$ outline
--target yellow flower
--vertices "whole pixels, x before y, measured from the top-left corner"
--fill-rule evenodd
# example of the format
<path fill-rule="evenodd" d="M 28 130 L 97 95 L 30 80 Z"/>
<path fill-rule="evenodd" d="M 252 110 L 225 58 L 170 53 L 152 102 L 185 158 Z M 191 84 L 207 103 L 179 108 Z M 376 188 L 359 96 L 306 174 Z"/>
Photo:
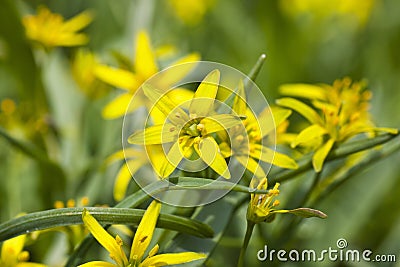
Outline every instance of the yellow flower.
<path fill-rule="evenodd" d="M 94 73 L 94 69 L 99 63 L 96 55 L 89 51 L 85 49 L 78 49 L 74 56 L 71 68 L 73 76 L 79 87 L 85 95 L 89 97 L 94 99 L 102 96 L 108 91 L 105 84 L 99 81 L 96 77 Z"/>
<path fill-rule="evenodd" d="M 354 136 L 363 133 L 375 133 L 381 131 L 397 134 L 397 130 L 388 128 L 379 128 L 375 127 L 371 119 L 368 111 L 371 92 L 365 89 L 365 84 L 361 83 L 353 83 L 348 77 L 341 80 L 336 80 L 332 86 L 324 84 L 320 85 L 298 84 L 284 85 L 280 88 L 280 92 L 285 95 L 304 98 L 311 101 L 312 106 L 320 112 L 318 112 L 306 104 L 296 99 L 288 97 L 276 100 L 278 104 L 284 107 L 290 108 L 296 111 L 309 121 L 311 125 L 300 132 L 292 144 L 292 148 L 300 145 L 311 146 L 315 146 L 316 148 L 312 161 L 316 172 L 320 172 L 326 158 L 334 145 L 342 143 Z"/>
<path fill-rule="evenodd" d="M 252 110 L 246 106 L 246 97 L 244 89 L 243 82 L 239 82 L 238 93 L 235 98 L 232 108 L 236 114 L 245 115 L 243 122 L 244 127 L 236 126 L 231 128 L 227 131 L 218 132 L 219 137 L 222 141 L 220 146 L 222 154 L 226 157 L 233 156 L 236 160 L 250 171 L 257 177 L 261 178 L 266 176 L 265 172 L 259 164 L 260 160 L 283 168 L 296 169 L 298 164 L 287 155 L 277 152 L 266 146 L 268 135 L 273 134 L 275 128 L 282 124 L 292 112 L 289 110 L 276 107 L 272 108 L 267 107 L 256 117 Z"/>
<path fill-rule="evenodd" d="M 274 219 L 276 214 L 280 214 L 289 213 L 294 215 L 303 217 L 307 218 L 312 217 L 318 217 L 323 219 L 328 216 L 321 211 L 308 208 L 300 208 L 289 210 L 279 210 L 274 208 L 280 204 L 279 200 L 274 199 L 280 194 L 279 188 L 280 184 L 276 183 L 272 190 L 271 188 L 268 193 L 264 194 L 251 194 L 251 199 L 249 203 L 246 216 L 248 221 L 256 224 L 262 222 L 270 222 Z M 262 190 L 266 190 L 268 187 L 268 182 L 266 177 L 264 177 L 257 186 L 257 189 Z"/>
<path fill-rule="evenodd" d="M 148 34 L 144 31 L 139 31 L 136 37 L 135 59 L 133 63 L 133 70 L 121 69 L 114 68 L 106 65 L 99 65 L 95 67 L 94 72 L 97 78 L 111 85 L 125 90 L 125 93 L 119 95 L 106 106 L 103 111 L 103 117 L 109 119 L 114 119 L 124 115 L 126 110 L 129 107 L 128 113 L 133 111 L 139 106 L 133 105 L 129 105 L 131 98 L 142 83 L 155 74 L 160 70 L 157 64 L 155 54 L 152 48 Z M 161 83 L 156 85 L 161 89 L 168 88 L 174 83 L 180 80 L 187 73 L 176 73 L 175 77 L 168 77 L 168 79 L 161 79 Z M 200 58 L 198 54 L 192 53 L 175 61 L 172 65 L 188 62 L 198 61 Z M 136 104 L 141 104 L 139 100 Z"/>
<path fill-rule="evenodd" d="M 40 6 L 38 9 L 37 15 L 28 15 L 24 17 L 22 21 L 25 27 L 27 37 L 31 40 L 35 41 L 41 44 L 45 47 L 50 48 L 60 46 L 77 46 L 85 44 L 88 42 L 88 38 L 84 33 L 77 33 L 92 21 L 92 15 L 86 11 L 66 21 L 64 19 L 60 14 L 53 13 L 44 6 Z"/>
<path fill-rule="evenodd" d="M 47 266 L 43 264 L 27 262 L 29 259 L 29 251 L 23 251 L 24 244 L 26 239 L 26 235 L 21 235 L 5 241 L 3 244 L 1 249 L 0 266 L 5 267 L 43 267 Z"/>
<path fill-rule="evenodd" d="M 279 2 L 281 10 L 287 15 L 293 17 L 303 17 L 308 16 L 318 21 L 335 17 L 336 16 L 342 17 L 347 17 L 350 22 L 353 20 L 361 25 L 365 24 L 369 18 L 372 11 L 376 3 L 376 0 L 337 0 L 333 1 L 317 0 L 309 0 L 305 1 L 301 0 L 280 0 Z"/>
<path fill-rule="evenodd" d="M 175 169 L 184 158 L 188 159 L 193 156 L 199 158 L 217 173 L 225 178 L 230 178 L 230 174 L 225 160 L 220 151 L 218 144 L 212 134 L 222 130 L 225 130 L 242 123 L 240 117 L 230 114 L 218 114 L 214 115 L 214 103 L 218 88 L 220 73 L 218 70 L 214 70 L 206 76 L 197 89 L 192 99 L 187 112 L 180 106 L 176 106 L 167 94 L 163 94 L 157 89 L 149 85 L 143 85 L 144 93 L 167 118 L 163 123 L 148 127 L 142 131 L 138 131 L 129 137 L 128 142 L 134 144 L 150 145 L 172 143 L 172 145 L 167 155 L 167 160 L 162 164 L 161 177 L 168 177 Z"/>
<path fill-rule="evenodd" d="M 191 26 L 196 25 L 201 22 L 203 18 L 206 13 L 214 4 L 214 0 L 184 0 L 186 1 L 178 0 L 169 0 L 168 2 L 176 15 L 180 20 L 186 24 Z"/>
<path fill-rule="evenodd" d="M 86 263 L 79 266 L 84 267 L 112 266 L 121 267 L 130 267 L 165 266 L 185 263 L 204 258 L 207 256 L 203 254 L 191 252 L 175 253 L 164 254 L 156 255 L 160 246 L 157 245 L 151 249 L 148 256 L 144 258 L 144 255 L 151 241 L 155 227 L 160 211 L 161 204 L 157 201 L 153 201 L 144 214 L 135 234 L 132 244 L 130 254 L 128 258 L 122 248 L 123 242 L 118 235 L 114 238 L 105 230 L 87 210 L 84 210 L 82 218 L 85 225 L 97 240 L 110 254 L 110 258 L 113 259 L 116 264 L 100 261 L 95 261 Z"/>

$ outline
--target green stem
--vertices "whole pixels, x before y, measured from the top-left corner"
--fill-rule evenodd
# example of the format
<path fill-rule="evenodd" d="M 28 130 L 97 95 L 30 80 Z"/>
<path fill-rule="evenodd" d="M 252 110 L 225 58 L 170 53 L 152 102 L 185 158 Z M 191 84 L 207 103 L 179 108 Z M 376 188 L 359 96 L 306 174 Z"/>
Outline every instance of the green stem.
<path fill-rule="evenodd" d="M 245 235 L 239 258 L 237 267 L 243 267 L 244 265 L 244 259 L 248 245 L 254 229 L 255 223 L 248 220 L 247 221 L 247 226 Z"/>

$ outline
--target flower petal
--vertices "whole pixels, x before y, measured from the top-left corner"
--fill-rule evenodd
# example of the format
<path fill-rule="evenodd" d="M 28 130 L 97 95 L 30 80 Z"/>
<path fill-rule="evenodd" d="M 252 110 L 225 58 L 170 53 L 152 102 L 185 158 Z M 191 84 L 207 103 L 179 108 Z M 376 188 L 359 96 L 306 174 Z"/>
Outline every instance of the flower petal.
<path fill-rule="evenodd" d="M 312 160 L 313 165 L 314 169 L 316 172 L 320 172 L 322 169 L 323 164 L 333 145 L 335 141 L 335 139 L 331 138 L 319 148 L 317 150 L 314 154 Z"/>
<path fill-rule="evenodd" d="M 254 174 L 254 175 L 259 178 L 267 176 L 266 175 L 264 171 L 260 165 L 257 161 L 250 157 L 246 156 L 242 155 L 244 156 L 235 156 L 235 159 L 247 169 Z"/>
<path fill-rule="evenodd" d="M 306 84 L 287 84 L 280 86 L 279 91 L 282 95 L 285 95 L 295 97 L 306 98 L 312 100 L 318 99 L 319 100 L 326 100 L 327 98 L 327 90 L 324 88 L 316 85 Z"/>
<path fill-rule="evenodd" d="M 280 125 L 290 116 L 292 112 L 291 110 L 278 107 L 267 107 L 260 113 L 257 119 L 262 133 L 262 137 L 264 137 L 268 134 L 272 132 L 274 130 Z M 271 115 L 272 112 L 272 117 Z"/>
<path fill-rule="evenodd" d="M 169 176 L 178 166 L 182 159 L 183 159 L 184 155 L 181 150 L 179 142 L 175 142 L 172 146 L 168 152 L 167 156 L 164 161 L 161 171 L 161 177 L 165 178 Z"/>
<path fill-rule="evenodd" d="M 243 81 L 241 80 L 240 79 L 237 90 L 237 94 L 235 96 L 233 106 L 232 108 L 235 113 L 239 115 L 245 115 L 247 107 L 246 98 Z"/>
<path fill-rule="evenodd" d="M 141 131 L 136 132 L 130 136 L 129 135 L 128 142 L 131 144 L 142 144 L 149 145 L 162 144 L 171 142 L 176 141 L 179 130 L 173 124 L 167 123 L 162 125 L 156 125 L 148 127 Z"/>
<path fill-rule="evenodd" d="M 283 98 L 276 100 L 276 103 L 281 106 L 293 109 L 309 121 L 310 123 L 315 124 L 321 124 L 321 119 L 317 112 L 307 105 L 300 101 L 293 98 Z"/>
<path fill-rule="evenodd" d="M 202 135 L 206 135 L 212 133 L 227 130 L 230 128 L 234 127 L 234 126 L 242 124 L 242 122 L 241 118 L 235 115 L 229 114 L 218 114 L 202 119 L 200 122 L 204 127 L 202 131 Z"/>
<path fill-rule="evenodd" d="M 185 111 L 172 100 L 168 95 L 168 93 L 164 93 L 156 88 L 149 84 L 143 84 L 142 88 L 144 93 L 150 100 L 169 120 L 176 125 L 184 125 L 189 119 L 189 118 Z"/>
<path fill-rule="evenodd" d="M 153 50 L 151 46 L 150 41 L 148 34 L 144 31 L 139 31 L 136 37 L 136 41 L 135 56 L 134 65 L 136 73 L 145 79 L 146 79 L 158 72 L 158 68 L 156 64 L 156 61 Z"/>
<path fill-rule="evenodd" d="M 307 144 L 313 140 L 326 134 L 327 134 L 327 130 L 321 126 L 317 124 L 314 124 L 304 129 L 299 133 L 294 141 L 291 145 L 293 148 L 300 144 Z"/>
<path fill-rule="evenodd" d="M 147 258 L 143 261 L 141 266 L 146 267 L 155 266 L 155 267 L 159 266 L 163 266 L 179 264 L 190 262 L 196 260 L 202 259 L 206 257 L 206 255 L 201 253 L 189 252 L 181 252 L 183 253 L 178 253 L 162 254 Z"/>
<path fill-rule="evenodd" d="M 173 62 L 170 66 L 172 66 L 181 65 L 181 66 L 174 68 L 168 68 L 168 70 L 159 73 L 157 76 L 161 77 L 160 78 L 156 78 L 158 82 L 156 83 L 159 84 L 164 88 L 170 88 L 172 87 L 190 73 L 195 68 L 197 64 L 193 64 L 196 62 L 200 60 L 200 55 L 197 53 L 192 53 L 188 55 L 178 59 L 178 60 Z M 183 64 L 188 62 L 192 62 L 194 63 L 192 64 Z"/>
<path fill-rule="evenodd" d="M 3 244 L 1 250 L 1 261 L 5 263 L 7 266 L 7 263 L 12 266 L 13 263 L 17 261 L 18 256 L 21 252 L 24 246 L 26 235 L 22 235 L 6 240 Z"/>
<path fill-rule="evenodd" d="M 85 225 L 98 242 L 110 253 L 110 257 L 120 266 L 125 266 L 128 262 L 125 254 L 122 249 L 122 244 L 119 244 L 97 221 L 85 208 L 82 214 L 82 219 Z"/>
<path fill-rule="evenodd" d="M 136 258 L 140 262 L 145 252 L 151 241 L 157 220 L 160 212 L 161 204 L 157 201 L 154 200 L 149 206 L 145 212 L 143 216 L 135 234 L 131 249 L 130 257 L 130 261 Z"/>
<path fill-rule="evenodd" d="M 19 262 L 14 266 L 17 267 L 47 267 L 47 265 L 38 263 L 28 262 Z"/>
<path fill-rule="evenodd" d="M 131 104 L 131 101 L 132 95 L 128 93 L 124 93 L 124 94 L 119 95 L 106 105 L 102 112 L 102 116 L 106 119 L 115 119 L 124 116 L 126 112 L 128 112 L 126 113 L 132 112 L 138 108 L 142 104 L 138 101 L 133 101 Z"/>
<path fill-rule="evenodd" d="M 129 160 L 125 165 L 124 163 L 117 175 L 114 185 L 114 189 L 113 193 L 115 201 L 119 201 L 123 199 L 126 193 L 126 191 L 128 187 L 128 185 L 132 178 L 132 175 L 134 175 L 140 167 L 144 165 L 144 164 L 143 160 L 139 159 L 134 159 L 136 160 Z"/>
<path fill-rule="evenodd" d="M 208 115 L 212 112 L 213 108 L 214 101 L 218 90 L 218 86 L 220 78 L 220 72 L 216 69 L 208 74 L 201 83 L 198 87 L 192 100 L 189 109 L 189 113 L 194 117 L 203 117 Z"/>
<path fill-rule="evenodd" d="M 62 31 L 66 31 L 75 32 L 80 30 L 87 26 L 93 20 L 93 16 L 90 11 L 85 11 L 81 13 L 64 22 L 64 23 L 62 26 Z"/>
<path fill-rule="evenodd" d="M 211 137 L 205 137 L 207 138 L 202 138 L 198 146 L 195 146 L 196 152 L 199 154 L 200 158 L 216 172 L 223 177 L 227 179 L 231 178 L 228 167 L 224 158 L 221 154 L 220 154 L 218 145 L 215 140 Z"/>
<path fill-rule="evenodd" d="M 94 73 L 96 77 L 106 83 L 119 88 L 128 90 L 132 92 L 136 90 L 141 84 L 141 79 L 138 78 L 138 76 L 131 72 L 126 70 L 114 68 L 109 66 L 98 64 L 94 69 Z"/>
<path fill-rule="evenodd" d="M 107 262 L 101 261 L 91 261 L 93 262 L 89 262 L 78 266 L 79 267 L 118 267 L 118 266 Z"/>

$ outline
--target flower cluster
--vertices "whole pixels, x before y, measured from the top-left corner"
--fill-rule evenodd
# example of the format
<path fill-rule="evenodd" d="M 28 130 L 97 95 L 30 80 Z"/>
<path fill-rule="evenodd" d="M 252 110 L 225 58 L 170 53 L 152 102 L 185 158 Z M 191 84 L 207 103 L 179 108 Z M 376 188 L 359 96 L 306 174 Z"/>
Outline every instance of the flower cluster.
<path fill-rule="evenodd" d="M 337 80 L 331 85 L 324 84 L 320 85 L 300 84 L 293 84 L 283 85 L 280 89 L 281 94 L 289 96 L 277 100 L 277 104 L 283 107 L 290 108 L 302 115 L 311 125 L 302 130 L 296 137 L 292 143 L 293 148 L 300 145 L 309 147 L 315 150 L 313 157 L 313 164 L 315 171 L 320 172 L 327 156 L 334 146 L 340 144 L 353 137 L 361 133 L 373 134 L 377 132 L 388 132 L 394 134 L 398 133 L 396 129 L 375 127 L 371 119 L 369 112 L 369 101 L 371 97 L 371 92 L 366 89 L 365 83 L 352 82 L 348 77 L 341 80 Z M 301 97 L 304 101 L 296 100 Z M 306 101 L 310 102 L 311 106 L 306 103 Z"/>

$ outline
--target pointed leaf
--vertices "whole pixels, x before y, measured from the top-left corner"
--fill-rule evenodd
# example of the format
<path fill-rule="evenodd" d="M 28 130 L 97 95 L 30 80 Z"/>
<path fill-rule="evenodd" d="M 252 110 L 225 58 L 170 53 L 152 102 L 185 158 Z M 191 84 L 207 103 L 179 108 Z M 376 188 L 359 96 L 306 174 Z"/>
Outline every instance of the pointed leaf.
<path fill-rule="evenodd" d="M 296 208 L 298 209 L 288 210 L 278 210 L 273 212 L 276 213 L 290 213 L 295 215 L 298 216 L 306 218 L 317 217 L 323 219 L 327 218 L 328 216 L 324 213 L 321 211 L 309 208 Z"/>

